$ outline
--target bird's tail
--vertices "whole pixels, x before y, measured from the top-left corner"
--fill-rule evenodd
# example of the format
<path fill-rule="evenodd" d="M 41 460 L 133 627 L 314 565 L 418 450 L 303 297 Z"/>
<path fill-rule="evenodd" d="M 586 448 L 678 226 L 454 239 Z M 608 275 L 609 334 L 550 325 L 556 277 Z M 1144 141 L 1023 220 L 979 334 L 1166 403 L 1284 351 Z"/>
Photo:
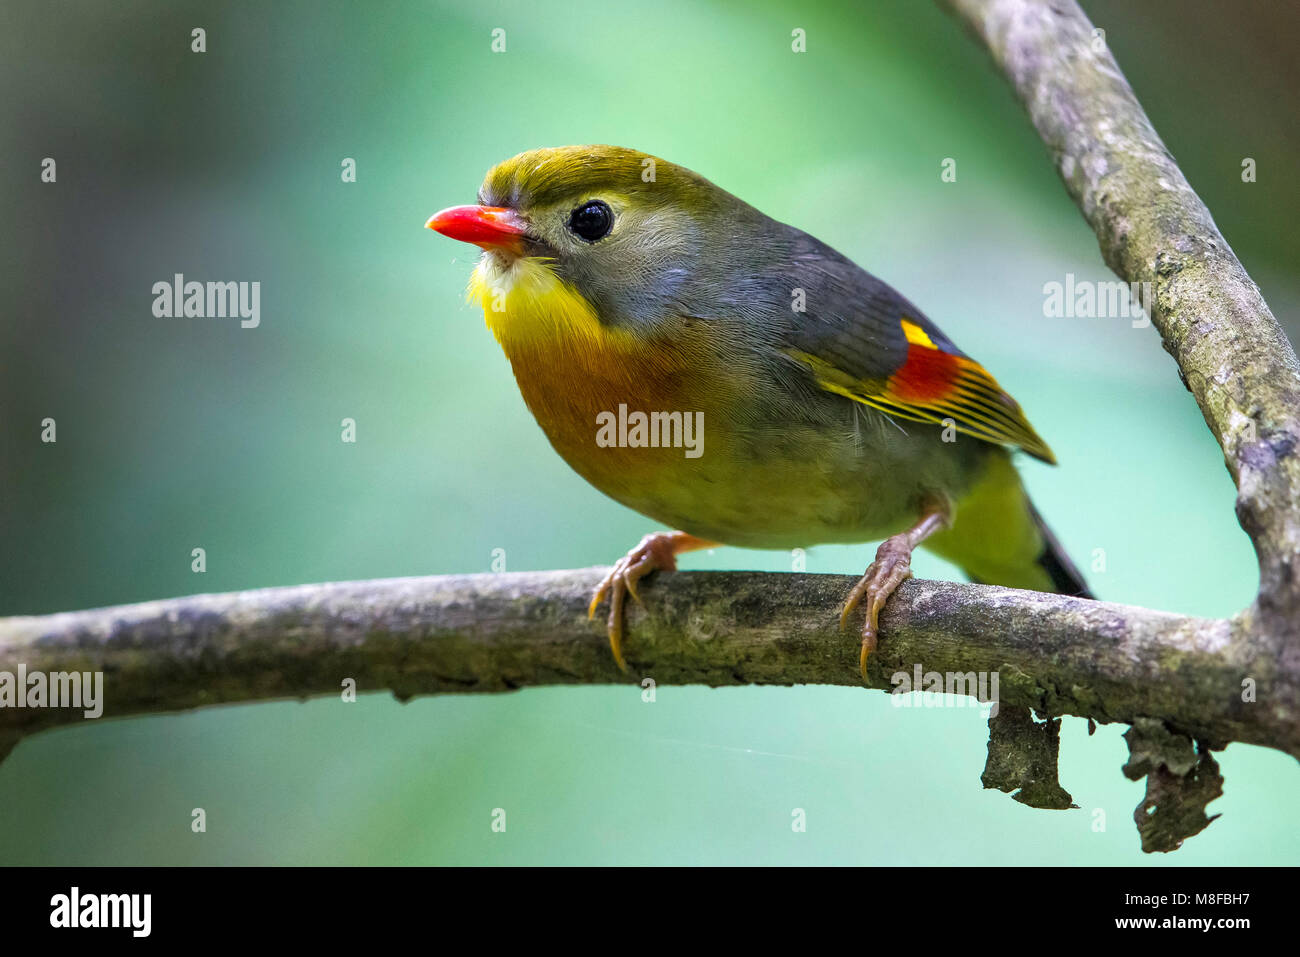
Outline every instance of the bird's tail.
<path fill-rule="evenodd" d="M 1087 583 L 1031 502 L 1008 455 L 999 454 L 991 457 L 988 470 L 970 493 L 957 504 L 955 521 L 952 527 L 934 535 L 924 543 L 925 547 L 962 568 L 973 581 L 1092 598 Z"/>
<path fill-rule="evenodd" d="M 1094 597 L 1082 575 L 1049 527 L 1045 523 L 1040 514 L 1026 496 L 1026 504 L 1043 540 L 1043 549 L 1036 562 L 1048 575 L 1054 586 L 1052 590 L 1056 592 L 1090 599 Z"/>

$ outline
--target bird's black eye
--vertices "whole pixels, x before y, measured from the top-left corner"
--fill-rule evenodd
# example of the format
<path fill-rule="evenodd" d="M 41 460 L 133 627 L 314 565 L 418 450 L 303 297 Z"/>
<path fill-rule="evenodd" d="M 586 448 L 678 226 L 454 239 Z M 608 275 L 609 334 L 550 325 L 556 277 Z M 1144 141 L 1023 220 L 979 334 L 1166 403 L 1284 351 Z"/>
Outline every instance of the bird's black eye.
<path fill-rule="evenodd" d="M 593 243 L 601 239 L 609 233 L 613 224 L 613 212 L 605 202 L 598 200 L 592 200 L 572 210 L 568 222 L 568 228 L 576 235 L 585 241 Z"/>

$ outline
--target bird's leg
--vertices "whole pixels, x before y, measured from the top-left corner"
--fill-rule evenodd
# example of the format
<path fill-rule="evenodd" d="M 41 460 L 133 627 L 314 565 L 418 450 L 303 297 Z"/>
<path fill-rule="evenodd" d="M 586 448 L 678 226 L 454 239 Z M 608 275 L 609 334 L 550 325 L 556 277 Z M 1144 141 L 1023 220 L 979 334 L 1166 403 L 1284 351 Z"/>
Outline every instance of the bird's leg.
<path fill-rule="evenodd" d="M 589 619 L 593 618 L 597 608 L 606 594 L 610 595 L 610 610 L 608 620 L 608 634 L 613 655 L 620 669 L 626 673 L 628 669 L 621 650 L 623 631 L 623 611 L 625 595 L 629 594 L 640 604 L 640 600 L 635 587 L 638 580 L 654 570 L 672 571 L 676 569 L 676 555 L 691 550 L 715 547 L 716 543 L 704 540 L 680 531 L 651 533 L 645 536 L 640 543 L 616 563 L 609 574 L 595 589 L 589 608 Z"/>
<path fill-rule="evenodd" d="M 951 522 L 951 506 L 946 502 L 928 504 L 920 520 L 909 530 L 886 539 L 878 548 L 875 559 L 849 595 L 841 612 L 840 626 L 844 629 L 852 612 L 863 599 L 868 600 L 863 630 L 859 665 L 862 678 L 866 680 L 866 666 L 868 657 L 878 644 L 878 618 L 883 605 L 901 583 L 912 576 L 910 561 L 913 550 L 925 539 Z"/>

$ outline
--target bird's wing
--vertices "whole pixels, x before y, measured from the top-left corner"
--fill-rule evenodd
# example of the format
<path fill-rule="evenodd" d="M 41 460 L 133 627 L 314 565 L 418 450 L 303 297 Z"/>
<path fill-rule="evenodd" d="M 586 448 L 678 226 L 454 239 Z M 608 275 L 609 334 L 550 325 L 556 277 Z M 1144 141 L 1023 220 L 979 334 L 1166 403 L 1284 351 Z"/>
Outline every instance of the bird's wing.
<path fill-rule="evenodd" d="M 786 354 L 808 368 L 819 387 L 877 409 L 893 417 L 937 424 L 951 424 L 956 430 L 991 443 L 1014 446 L 1043 461 L 1055 463 L 1053 453 L 1031 425 L 1016 402 L 982 365 L 964 354 L 914 306 L 889 286 L 838 256 L 828 263 L 820 249 L 808 288 L 803 312 L 792 311 L 784 342 Z"/>

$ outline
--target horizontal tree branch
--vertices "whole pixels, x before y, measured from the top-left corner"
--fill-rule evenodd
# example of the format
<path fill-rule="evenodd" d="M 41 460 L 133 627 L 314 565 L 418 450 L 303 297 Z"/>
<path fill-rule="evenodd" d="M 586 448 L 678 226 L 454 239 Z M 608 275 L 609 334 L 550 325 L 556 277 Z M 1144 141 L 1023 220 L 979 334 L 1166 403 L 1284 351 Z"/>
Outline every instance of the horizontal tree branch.
<path fill-rule="evenodd" d="M 663 684 L 857 684 L 858 637 L 838 630 L 838 609 L 855 579 L 849 576 L 750 572 L 684 572 L 650 577 L 640 588 L 647 607 L 629 605 L 626 653 L 636 678 L 617 671 L 601 620 L 587 619 L 588 598 L 604 569 L 344 582 L 198 596 L 47 616 L 0 619 L 0 670 L 103 671 L 106 717 L 162 712 L 222 703 L 337 694 L 348 677 L 362 690 L 388 689 L 401 698 L 428 693 L 502 691 L 536 685 L 633 682 L 643 675 Z M 1254 656 L 1231 624 L 1082 599 L 978 585 L 913 580 L 905 583 L 884 610 L 882 644 L 869 663 L 872 687 L 890 689 L 894 671 L 997 672 L 1001 701 L 1053 715 L 1072 714 L 1107 723 L 1154 716 L 1184 734 L 1221 746 L 1236 739 L 1300 754 L 1296 688 L 1267 661 Z M 15 736 L 82 718 L 80 711 L 0 708 L 0 730 Z M 1259 704 L 1243 705 L 1240 687 L 1247 676 L 1260 683 Z"/>

